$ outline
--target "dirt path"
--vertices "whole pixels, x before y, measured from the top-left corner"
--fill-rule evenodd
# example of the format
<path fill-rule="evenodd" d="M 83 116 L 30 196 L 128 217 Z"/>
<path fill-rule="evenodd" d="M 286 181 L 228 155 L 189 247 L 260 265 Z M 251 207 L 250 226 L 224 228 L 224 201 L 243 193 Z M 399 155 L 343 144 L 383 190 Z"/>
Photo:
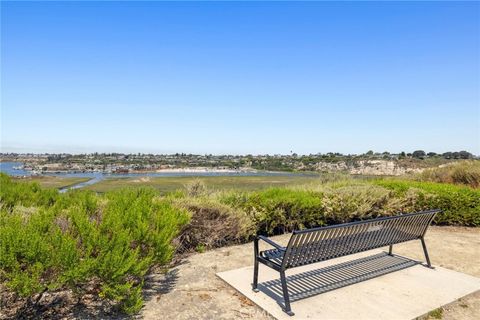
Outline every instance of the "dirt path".
<path fill-rule="evenodd" d="M 247 266 L 252 264 L 252 244 L 246 244 L 237 246 L 228 247 L 190 256 L 166 274 L 156 273 L 150 277 L 147 292 L 146 303 L 140 314 L 140 318 L 151 319 L 270 319 L 272 318 L 214 275 L 219 272 Z M 438 227 L 432 227 L 427 234 L 426 241 L 433 264 L 472 275 L 480 277 L 480 228 Z M 447 319 L 480 319 L 480 294 L 478 292 L 444 308 L 442 318 Z M 394 246 L 394 252 L 403 255 L 420 260 L 424 258 L 420 242 L 412 242 Z M 288 241 L 289 235 L 274 237 L 277 242 L 284 243 Z"/>

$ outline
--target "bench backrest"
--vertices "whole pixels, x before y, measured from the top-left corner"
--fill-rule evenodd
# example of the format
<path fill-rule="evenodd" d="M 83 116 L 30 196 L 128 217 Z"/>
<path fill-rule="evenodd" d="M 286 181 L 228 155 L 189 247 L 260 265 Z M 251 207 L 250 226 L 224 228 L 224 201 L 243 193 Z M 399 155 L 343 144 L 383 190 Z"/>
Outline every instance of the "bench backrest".
<path fill-rule="evenodd" d="M 421 212 L 382 218 L 373 219 L 362 221 L 318 228 L 294 231 L 291 237 L 284 256 L 283 263 L 285 268 L 295 267 L 373 249 L 420 238 L 423 237 L 429 225 L 435 216 L 441 210 L 432 210 Z"/>

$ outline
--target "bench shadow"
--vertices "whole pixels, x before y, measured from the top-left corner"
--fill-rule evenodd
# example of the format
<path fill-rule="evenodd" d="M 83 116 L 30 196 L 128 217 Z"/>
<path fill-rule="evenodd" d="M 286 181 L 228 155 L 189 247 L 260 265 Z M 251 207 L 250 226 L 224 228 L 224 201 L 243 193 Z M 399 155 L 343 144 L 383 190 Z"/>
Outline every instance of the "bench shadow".
<path fill-rule="evenodd" d="M 391 256 L 384 252 L 377 254 L 357 259 L 322 268 L 287 276 L 287 284 L 289 293 L 290 301 L 293 302 L 327 292 L 336 289 L 358 283 L 396 271 L 408 268 L 421 263 L 421 262 L 404 257 L 396 255 Z M 258 289 L 276 301 L 280 306 L 284 307 L 284 303 L 280 279 L 272 280 L 258 283 Z"/>

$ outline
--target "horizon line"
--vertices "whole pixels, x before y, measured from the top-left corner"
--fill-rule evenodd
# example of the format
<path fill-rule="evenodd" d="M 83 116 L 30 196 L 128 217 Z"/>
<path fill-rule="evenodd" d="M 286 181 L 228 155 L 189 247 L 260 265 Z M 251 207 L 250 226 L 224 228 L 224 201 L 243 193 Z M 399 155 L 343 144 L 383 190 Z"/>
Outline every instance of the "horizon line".
<path fill-rule="evenodd" d="M 427 155 L 434 152 L 434 156 L 443 155 L 447 153 L 453 153 L 466 152 L 475 157 L 480 156 L 467 150 L 459 150 L 442 152 L 428 151 L 420 149 L 412 151 L 390 152 L 388 151 L 379 152 L 372 150 L 362 153 L 347 153 L 328 151 L 330 152 L 304 153 L 291 152 L 289 153 L 236 153 L 238 154 L 230 153 L 189 153 L 185 152 L 163 153 L 141 152 L 85 152 L 81 153 L 63 152 L 8 152 L 1 151 L 0 156 L 16 154 L 17 155 L 69 155 L 73 156 L 84 155 L 143 155 L 166 156 L 175 156 L 179 155 L 192 156 L 294 156 L 292 155 L 300 156 L 323 155 L 352 156 L 367 155 L 370 151 L 374 153 L 370 155 L 400 155 L 404 152 L 407 156 L 412 154 L 416 151 L 423 151 Z"/>

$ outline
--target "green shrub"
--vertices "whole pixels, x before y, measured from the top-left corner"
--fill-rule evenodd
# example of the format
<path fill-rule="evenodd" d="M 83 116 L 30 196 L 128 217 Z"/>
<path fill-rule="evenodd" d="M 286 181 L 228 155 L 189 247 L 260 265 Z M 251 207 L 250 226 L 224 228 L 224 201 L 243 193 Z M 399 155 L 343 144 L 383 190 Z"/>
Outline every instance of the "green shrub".
<path fill-rule="evenodd" d="M 389 189 L 393 191 L 396 198 L 405 198 L 412 192 L 416 194 L 416 199 L 411 208 L 411 211 L 418 211 L 428 209 L 441 209 L 443 212 L 437 215 L 434 221 L 436 224 L 447 225 L 480 226 L 480 190 L 454 185 L 429 182 L 422 182 L 395 180 L 376 180 L 375 184 Z"/>
<path fill-rule="evenodd" d="M 395 208 L 390 205 L 390 192 L 386 189 L 378 186 L 367 184 L 354 184 L 352 185 L 339 186 L 334 188 L 324 188 L 323 195 L 323 205 L 325 218 L 328 224 L 335 224 L 367 219 L 385 215 L 391 215 L 395 213 Z"/>
<path fill-rule="evenodd" d="M 231 193 L 224 196 L 222 202 L 244 210 L 251 218 L 256 227 L 257 232 L 270 235 L 288 232 L 292 230 L 354 221 L 432 209 L 440 209 L 444 212 L 436 216 L 435 223 L 442 225 L 480 226 L 480 190 L 448 184 L 395 180 L 386 180 L 357 181 L 349 180 L 335 181 L 324 184 L 312 185 L 290 188 L 273 188 L 261 191 L 246 193 Z"/>
<path fill-rule="evenodd" d="M 148 189 L 125 190 L 109 193 L 104 196 L 98 196 L 93 193 L 82 191 L 70 192 L 63 195 L 47 190 L 38 189 L 34 184 L 17 183 L 2 177 L 1 193 L 2 205 L 0 212 L 0 277 L 7 287 L 29 300 L 38 293 L 59 288 L 71 288 L 80 293 L 87 283 L 94 283 L 101 297 L 112 301 L 125 312 L 133 313 L 141 309 L 143 278 L 153 264 L 164 264 L 171 260 L 174 249 L 172 242 L 180 230 L 188 221 L 189 216 L 186 210 L 175 207 L 168 202 L 157 198 L 155 191 Z"/>
<path fill-rule="evenodd" d="M 364 181 L 342 180 L 316 185 L 309 185 L 301 187 L 287 188 L 275 188 L 249 193 L 230 193 L 223 197 L 221 201 L 230 205 L 243 209 L 251 218 L 255 224 L 257 232 L 270 235 L 283 233 L 298 229 L 315 227 L 368 219 L 383 216 L 389 216 L 403 212 L 411 212 L 420 207 L 418 202 L 424 198 L 414 192 L 408 191 L 399 197 L 390 189 Z"/>
<path fill-rule="evenodd" d="M 302 190 L 294 190 L 283 188 L 270 188 L 265 190 L 249 193 L 233 193 L 223 198 L 222 202 L 226 203 L 245 210 L 255 224 L 257 232 L 265 234 L 279 234 L 291 231 L 295 229 L 301 229 L 325 225 L 325 221 L 321 194 L 317 192 Z"/>
<path fill-rule="evenodd" d="M 22 205 L 26 207 L 41 206 L 47 206 L 52 205 L 59 199 L 59 192 L 55 189 L 42 189 L 39 184 L 34 182 L 26 183 L 27 182 L 19 183 L 13 183 L 10 177 L 4 173 L 0 173 L 0 202 L 3 208 L 10 209 L 17 205 Z"/>

